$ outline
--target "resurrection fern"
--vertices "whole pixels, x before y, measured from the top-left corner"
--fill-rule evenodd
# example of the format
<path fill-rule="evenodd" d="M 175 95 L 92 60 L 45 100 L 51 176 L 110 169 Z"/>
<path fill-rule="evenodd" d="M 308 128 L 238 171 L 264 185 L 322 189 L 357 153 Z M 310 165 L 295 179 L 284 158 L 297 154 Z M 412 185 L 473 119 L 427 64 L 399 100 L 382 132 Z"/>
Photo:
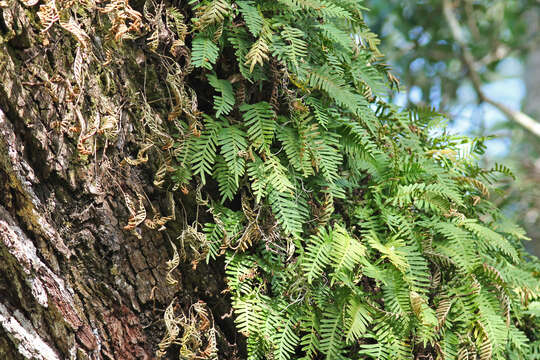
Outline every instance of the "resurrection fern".
<path fill-rule="evenodd" d="M 192 61 L 194 66 L 201 67 L 211 70 L 217 59 L 219 49 L 214 42 L 210 38 L 202 37 L 198 37 L 193 39 L 192 48 Z"/>
<path fill-rule="evenodd" d="M 222 115 L 228 115 L 233 109 L 235 102 L 235 98 L 232 86 L 230 82 L 226 80 L 222 80 L 218 79 L 215 75 L 208 75 L 208 79 L 210 84 L 220 95 L 215 95 L 213 98 L 215 114 L 216 117 L 220 117 Z"/>
<path fill-rule="evenodd" d="M 526 312 L 531 300 L 538 298 L 539 282 L 533 270 L 537 260 L 526 255 L 520 243 L 524 233 L 513 225 L 488 201 L 489 185 L 496 180 L 497 173 L 512 174 L 500 164 L 490 171 L 479 168 L 474 161 L 483 153 L 485 139 L 470 139 L 437 132 L 443 117 L 431 109 L 420 109 L 416 112 L 398 110 L 381 98 L 396 80 L 380 62 L 376 39 L 364 25 L 357 1 L 284 1 L 238 1 L 231 5 L 231 13 L 221 18 L 218 36 L 212 27 L 203 28 L 194 21 L 193 65 L 235 78 L 234 83 L 206 75 L 218 96 L 214 95 L 213 111 L 201 118 L 204 129 L 195 143 L 191 172 L 203 182 L 211 173 L 217 182 L 225 208 L 236 202 L 240 193 L 252 197 L 250 207 L 259 215 L 255 218 L 244 211 L 235 211 L 238 235 L 231 237 L 222 231 L 220 249 L 227 253 L 226 271 L 239 331 L 247 337 L 247 356 L 251 359 L 406 359 L 428 357 L 443 359 L 529 359 L 537 355 L 537 317 Z M 209 203 L 215 224 L 225 223 L 226 216 L 220 203 Z M 238 238 L 254 237 L 249 252 L 237 246 Z M 236 54 L 213 66 L 217 58 L 214 46 L 223 54 Z M 212 223 L 208 224 L 207 235 L 219 242 Z M 330 196 L 333 212 L 327 212 L 325 203 Z M 202 1 L 198 6 L 210 8 L 215 3 Z M 199 46 L 209 38 L 214 45 Z M 252 221 L 259 230 L 254 236 Z M 209 250 L 213 258 L 219 250 Z M 238 82 L 235 69 L 242 75 Z"/>
<path fill-rule="evenodd" d="M 397 83 L 377 49 L 378 39 L 364 24 L 360 0 L 195 0 L 172 3 L 146 0 L 143 15 L 118 0 L 99 10 L 111 18 L 110 42 L 144 36 L 149 59 L 158 57 L 169 98 L 152 100 L 157 112 L 167 108 L 166 122 L 142 109 L 145 137 L 167 161 L 155 182 L 162 187 L 166 173 L 172 173 L 170 187 L 194 198 L 208 213 L 185 207 L 197 218 L 190 229 L 198 243 L 189 245 L 195 250 L 209 262 L 223 255 L 227 284 L 238 332 L 246 338 L 245 357 L 249 359 L 388 359 L 540 359 L 540 261 L 525 252 L 521 242 L 527 239 L 522 229 L 511 223 L 489 199 L 491 187 L 502 176 L 514 176 L 503 164 L 485 170 L 476 163 L 485 150 L 485 138 L 472 139 L 444 132 L 444 116 L 429 108 L 404 110 L 386 102 L 385 96 Z M 58 0 L 60 17 L 49 1 L 38 13 L 46 30 L 58 23 L 69 30 L 86 49 L 87 38 L 60 20 L 69 15 L 67 5 Z M 183 353 L 197 354 L 197 358 L 216 358 L 215 347 L 207 353 L 185 348 L 196 340 L 167 340 L 166 344 L 182 344 Z M 185 326 L 197 324 L 204 313 L 201 307 Z M 81 139 L 80 151 L 88 152 Z M 133 219 L 130 229 L 141 224 Z"/>

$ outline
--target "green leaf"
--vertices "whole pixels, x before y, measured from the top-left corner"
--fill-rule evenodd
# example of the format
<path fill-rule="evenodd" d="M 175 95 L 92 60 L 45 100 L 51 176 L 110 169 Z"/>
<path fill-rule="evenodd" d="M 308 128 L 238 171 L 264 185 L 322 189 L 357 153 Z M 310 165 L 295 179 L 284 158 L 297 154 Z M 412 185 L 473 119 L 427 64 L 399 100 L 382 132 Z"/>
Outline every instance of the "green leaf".
<path fill-rule="evenodd" d="M 245 104 L 240 107 L 240 111 L 243 112 L 242 116 L 246 126 L 248 137 L 255 149 L 260 150 L 264 149 L 268 152 L 273 140 L 275 129 L 275 118 L 276 116 L 270 104 L 266 102 L 261 102 L 254 104 Z"/>
<path fill-rule="evenodd" d="M 194 38 L 192 45 L 191 61 L 195 67 L 202 67 L 211 70 L 217 59 L 219 50 L 217 46 L 211 39 L 200 36 Z"/>
<path fill-rule="evenodd" d="M 214 74 L 208 74 L 207 77 L 211 86 L 213 87 L 215 91 L 221 93 L 221 95 L 214 95 L 213 99 L 214 103 L 213 107 L 216 112 L 215 116 L 219 117 L 223 115 L 228 115 L 232 110 L 235 103 L 235 96 L 233 91 L 232 84 L 228 80 L 224 80 L 218 79 Z"/>

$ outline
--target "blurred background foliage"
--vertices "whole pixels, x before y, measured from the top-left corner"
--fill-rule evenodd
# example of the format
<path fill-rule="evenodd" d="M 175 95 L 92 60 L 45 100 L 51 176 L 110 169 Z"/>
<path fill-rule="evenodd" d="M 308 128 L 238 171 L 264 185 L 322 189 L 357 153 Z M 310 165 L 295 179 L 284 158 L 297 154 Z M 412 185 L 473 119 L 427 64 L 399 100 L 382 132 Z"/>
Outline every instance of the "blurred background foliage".
<path fill-rule="evenodd" d="M 506 213 L 524 226 L 532 240 L 526 245 L 535 255 L 540 255 L 540 31 L 540 0 L 366 0 L 364 5 L 371 10 L 366 17 L 366 23 L 383 38 L 381 49 L 403 84 L 408 86 L 391 100 L 405 107 L 431 106 L 450 115 L 449 131 L 479 136 L 493 135 L 482 161 L 487 167 L 496 161 L 513 169 L 517 179 L 500 184 L 503 191 L 491 195 L 496 203 L 503 207 Z"/>

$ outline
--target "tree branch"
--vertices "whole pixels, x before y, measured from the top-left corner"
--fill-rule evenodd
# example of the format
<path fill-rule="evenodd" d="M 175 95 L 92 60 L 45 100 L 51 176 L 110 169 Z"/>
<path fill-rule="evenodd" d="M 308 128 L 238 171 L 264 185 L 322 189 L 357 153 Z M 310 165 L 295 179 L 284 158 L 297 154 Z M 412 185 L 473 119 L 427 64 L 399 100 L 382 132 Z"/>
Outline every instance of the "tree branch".
<path fill-rule="evenodd" d="M 527 130 L 540 137 L 540 123 L 523 112 L 511 109 L 505 105 L 486 96 L 481 87 L 482 83 L 479 75 L 476 69 L 475 60 L 467 44 L 466 39 L 455 14 L 453 10 L 453 6 L 451 0 L 443 0 L 443 10 L 445 18 L 449 26 L 452 36 L 461 49 L 462 51 L 463 61 L 467 69 L 475 91 L 481 101 L 489 103 L 495 107 L 511 120 L 519 124 Z"/>

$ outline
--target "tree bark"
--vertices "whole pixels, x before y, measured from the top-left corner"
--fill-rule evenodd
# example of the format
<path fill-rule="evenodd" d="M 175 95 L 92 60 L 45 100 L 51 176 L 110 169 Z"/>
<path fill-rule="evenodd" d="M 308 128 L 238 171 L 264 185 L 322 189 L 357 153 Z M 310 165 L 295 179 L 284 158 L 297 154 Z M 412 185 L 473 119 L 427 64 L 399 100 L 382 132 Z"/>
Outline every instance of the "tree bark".
<path fill-rule="evenodd" d="M 218 341 L 223 358 L 233 358 L 234 335 L 227 339 L 223 334 L 235 334 L 230 319 L 221 320 L 221 316 L 229 312 L 230 304 L 220 293 L 225 287 L 221 267 L 201 264 L 194 271 L 189 263 L 183 264 L 172 274 L 181 281 L 171 288 L 165 281 L 168 270 L 166 263 L 173 255 L 170 243 L 194 216 L 193 195 L 174 194 L 177 206 L 176 219 L 168 223 L 167 230 L 159 231 L 141 226 L 131 231 L 123 230 L 131 215 L 122 194 L 144 194 L 143 202 L 150 218 L 151 209 L 168 213 L 167 191 L 152 186 L 153 175 L 160 162 L 157 153 L 150 152 L 149 160 L 141 166 L 131 167 L 123 160 L 139 151 L 141 120 L 129 100 L 134 94 L 165 93 L 167 88 L 160 86 L 158 70 L 145 63 L 135 41 L 124 46 L 122 52 L 105 67 L 91 62 L 83 63 L 87 72 L 84 83 L 72 75 L 77 56 L 76 42 L 71 35 L 58 28 L 51 28 L 47 34 L 40 32 L 35 11 L 15 1 L 0 1 L 0 359 L 153 359 L 159 342 L 164 334 L 163 311 L 175 298 L 177 312 L 202 299 L 208 305 L 218 323 Z M 108 138 L 106 128 L 82 141 L 81 137 L 94 121 L 101 123 L 108 116 L 115 127 L 115 133 Z M 76 148 L 82 144 L 91 154 L 83 155 Z M 95 48 L 99 51 L 99 39 L 93 39 Z M 170 358 L 179 358 L 172 350 Z"/>

